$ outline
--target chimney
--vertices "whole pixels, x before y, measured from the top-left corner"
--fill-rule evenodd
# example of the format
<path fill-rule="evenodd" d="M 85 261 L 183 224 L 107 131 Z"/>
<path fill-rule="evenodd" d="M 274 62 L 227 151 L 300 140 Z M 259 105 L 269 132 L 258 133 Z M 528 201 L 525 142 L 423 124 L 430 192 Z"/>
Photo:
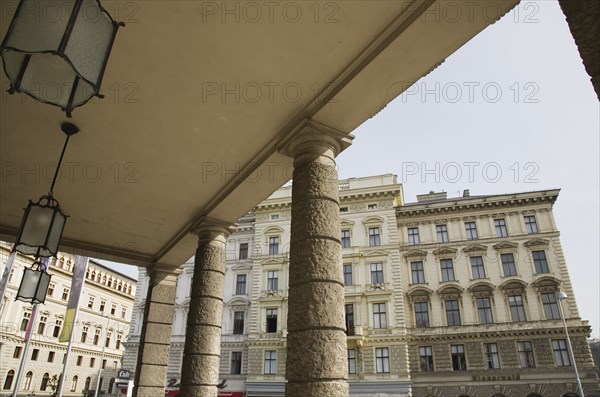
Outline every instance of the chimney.
<path fill-rule="evenodd" d="M 437 192 L 431 191 L 427 194 L 425 194 L 417 195 L 417 202 L 424 202 L 435 201 L 446 200 L 447 198 L 447 192 Z"/>
<path fill-rule="evenodd" d="M 465 189 L 463 192 L 463 197 L 470 197 L 470 193 L 469 189 Z"/>

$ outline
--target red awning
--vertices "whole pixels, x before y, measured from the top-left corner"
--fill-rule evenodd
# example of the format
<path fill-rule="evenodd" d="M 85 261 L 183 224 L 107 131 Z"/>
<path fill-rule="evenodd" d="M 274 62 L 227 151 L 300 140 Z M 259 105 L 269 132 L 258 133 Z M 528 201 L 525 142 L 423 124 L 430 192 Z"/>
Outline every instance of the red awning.
<path fill-rule="evenodd" d="M 219 391 L 218 393 L 218 397 L 244 397 L 244 392 L 240 391 L 232 391 L 234 392 L 228 391 Z"/>

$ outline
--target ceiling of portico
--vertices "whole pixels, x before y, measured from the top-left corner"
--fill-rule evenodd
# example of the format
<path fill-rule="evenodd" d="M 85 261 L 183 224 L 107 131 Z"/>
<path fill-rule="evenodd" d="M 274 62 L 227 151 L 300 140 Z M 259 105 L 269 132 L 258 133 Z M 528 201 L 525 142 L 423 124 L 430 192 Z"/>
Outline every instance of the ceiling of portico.
<path fill-rule="evenodd" d="M 278 152 L 278 147 L 298 131 L 303 120 L 311 119 L 348 134 L 514 5 L 515 0 L 476 3 L 454 2 L 462 16 L 449 18 L 443 1 L 360 1 L 320 2 L 254 3 L 255 10 L 247 7 L 248 2 L 171 1 L 102 2 L 115 18 L 128 25 L 118 33 L 103 83 L 105 98 L 75 109 L 72 120 L 82 131 L 71 139 L 55 194 L 69 218 L 64 235 L 62 250 L 144 266 L 154 262 L 177 267 L 193 255 L 197 242 L 189 230 L 205 216 L 232 223 L 291 178 L 291 159 Z M 0 199 L 0 238 L 12 242 L 28 199 L 36 199 L 47 191 L 64 138 L 59 127 L 66 118 L 58 108 L 38 103 L 20 94 L 8 95 L 5 75 L 1 75 L 2 93 L 0 104 L 0 152 L 2 167 Z M 2 7 L 2 32 L 3 37 L 15 7 Z"/>

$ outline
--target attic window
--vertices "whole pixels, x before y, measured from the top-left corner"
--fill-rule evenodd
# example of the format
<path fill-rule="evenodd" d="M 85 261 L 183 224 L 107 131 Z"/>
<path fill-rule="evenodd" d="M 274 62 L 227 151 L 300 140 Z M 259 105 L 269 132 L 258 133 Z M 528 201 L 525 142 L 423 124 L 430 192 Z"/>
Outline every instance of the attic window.
<path fill-rule="evenodd" d="M 272 214 L 270 217 L 271 220 L 278 220 L 280 219 L 280 215 L 278 214 Z"/>
<path fill-rule="evenodd" d="M 340 207 L 340 213 L 345 213 L 349 212 L 349 208 L 346 206 L 344 207 Z"/>
<path fill-rule="evenodd" d="M 378 204 L 376 203 L 371 203 L 373 204 L 368 204 L 367 207 L 368 210 L 374 210 L 378 208 Z"/>

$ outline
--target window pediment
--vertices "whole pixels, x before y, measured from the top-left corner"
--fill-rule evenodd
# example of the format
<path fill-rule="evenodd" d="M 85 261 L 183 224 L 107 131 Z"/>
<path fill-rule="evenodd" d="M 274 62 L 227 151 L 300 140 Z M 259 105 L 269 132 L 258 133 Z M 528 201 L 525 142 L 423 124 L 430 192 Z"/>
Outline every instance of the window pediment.
<path fill-rule="evenodd" d="M 511 279 L 506 281 L 500 285 L 500 289 L 504 291 L 505 294 L 510 295 L 518 295 L 523 294 L 527 286 L 527 283 L 521 280 L 517 279 Z"/>
<path fill-rule="evenodd" d="M 362 255 L 365 257 L 379 257 L 383 256 L 387 257 L 389 254 L 389 252 L 388 251 L 376 249 L 377 250 L 372 250 L 364 252 Z"/>
<path fill-rule="evenodd" d="M 275 236 L 280 235 L 284 233 L 284 230 L 280 227 L 276 226 L 272 226 L 264 230 L 264 234 L 267 236 Z"/>
<path fill-rule="evenodd" d="M 457 284 L 447 284 L 449 285 L 445 285 L 437 290 L 437 294 L 441 296 L 444 299 L 454 299 L 458 300 L 462 294 L 464 290 L 464 289 Z"/>
<path fill-rule="evenodd" d="M 542 239 L 537 238 L 529 240 L 523 244 L 525 245 L 524 246 L 530 249 L 534 249 L 538 248 L 540 249 L 547 248 L 549 245 L 549 240 L 546 239 Z"/>
<path fill-rule="evenodd" d="M 233 271 L 244 271 L 251 270 L 252 268 L 252 266 L 248 264 L 237 264 L 231 267 L 232 272 Z"/>
<path fill-rule="evenodd" d="M 561 283 L 561 281 L 555 277 L 546 275 L 539 278 L 532 283 L 532 286 L 539 292 L 556 292 Z"/>
<path fill-rule="evenodd" d="M 455 257 L 457 253 L 458 250 L 455 248 L 447 247 L 443 247 L 433 251 L 433 254 L 438 257 Z"/>
<path fill-rule="evenodd" d="M 430 297 L 433 293 L 434 292 L 430 289 L 426 287 L 422 286 L 418 286 L 411 288 L 407 293 L 407 295 L 412 302 L 425 302 L 429 301 Z"/>
<path fill-rule="evenodd" d="M 464 247 L 462 251 L 465 253 L 469 254 L 480 253 L 485 253 L 487 250 L 487 246 L 480 244 L 471 244 Z"/>
<path fill-rule="evenodd" d="M 243 310 L 248 306 L 250 305 L 250 301 L 244 298 L 240 297 L 234 297 L 225 304 L 231 307 L 240 306 L 244 308 Z"/>
<path fill-rule="evenodd" d="M 508 242 L 502 242 L 497 244 L 496 244 L 492 247 L 496 250 L 502 253 L 508 252 L 512 252 L 516 251 L 518 247 L 518 243 Z"/>
<path fill-rule="evenodd" d="M 362 221 L 365 226 L 376 226 L 381 225 L 384 223 L 384 219 L 378 216 L 371 216 L 366 218 Z"/>
<path fill-rule="evenodd" d="M 354 226 L 355 223 L 356 222 L 345 219 L 342 219 L 341 221 L 341 225 L 342 229 L 346 229 L 351 228 Z"/>
<path fill-rule="evenodd" d="M 424 258 L 426 257 L 428 253 L 425 251 L 417 249 L 413 249 L 408 251 L 402 255 L 406 258 Z"/>
<path fill-rule="evenodd" d="M 474 297 L 489 297 L 493 295 L 493 291 L 495 287 L 493 284 L 486 282 L 478 282 L 469 287 L 468 290 Z"/>

